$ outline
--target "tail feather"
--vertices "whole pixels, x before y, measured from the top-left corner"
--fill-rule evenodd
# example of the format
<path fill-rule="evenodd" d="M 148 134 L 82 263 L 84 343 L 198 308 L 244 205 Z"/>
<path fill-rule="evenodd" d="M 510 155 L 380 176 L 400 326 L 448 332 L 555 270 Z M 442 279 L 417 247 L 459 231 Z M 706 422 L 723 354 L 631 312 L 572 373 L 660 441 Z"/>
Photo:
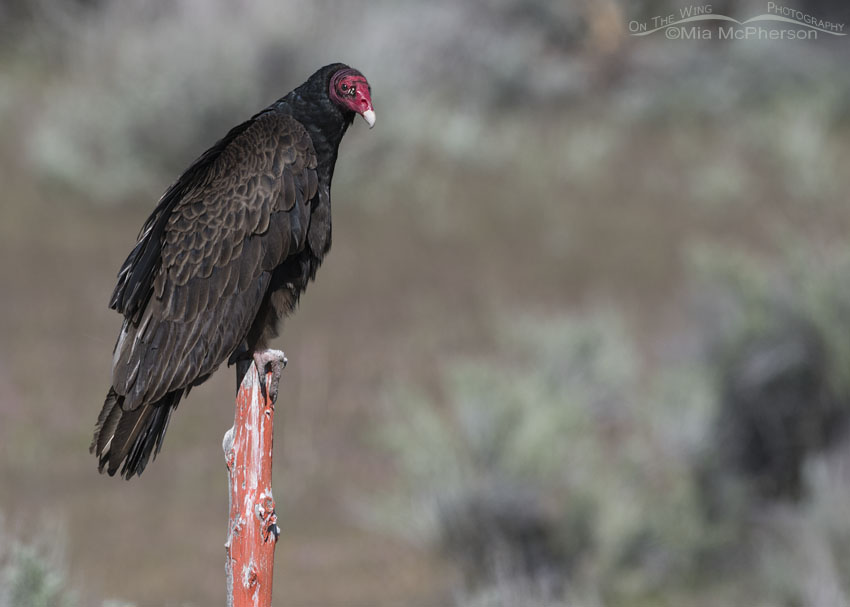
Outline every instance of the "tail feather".
<path fill-rule="evenodd" d="M 97 420 L 93 439 L 90 448 L 90 452 L 95 452 L 99 455 L 106 449 L 109 441 L 115 433 L 116 426 L 121 418 L 121 409 L 118 396 L 111 387 Z"/>
<path fill-rule="evenodd" d="M 128 480 L 134 475 L 141 475 L 153 453 L 154 459 L 159 452 L 171 415 L 183 394 L 182 390 L 171 392 L 155 403 L 143 404 L 130 411 L 123 408 L 124 398 L 110 388 L 98 419 L 90 449 L 99 459 L 98 468 L 101 473 L 105 469 L 111 477 L 121 468 L 120 475 Z"/>

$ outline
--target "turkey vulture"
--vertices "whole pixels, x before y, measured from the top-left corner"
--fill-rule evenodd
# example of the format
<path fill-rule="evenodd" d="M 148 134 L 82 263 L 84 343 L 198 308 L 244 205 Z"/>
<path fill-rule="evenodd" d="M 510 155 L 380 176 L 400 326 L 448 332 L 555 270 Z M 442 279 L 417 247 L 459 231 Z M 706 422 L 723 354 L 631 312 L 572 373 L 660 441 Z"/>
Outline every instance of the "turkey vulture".
<path fill-rule="evenodd" d="M 188 391 L 208 379 L 221 363 L 255 359 L 260 369 L 275 361 L 274 351 L 266 350 L 268 341 L 277 334 L 278 321 L 292 311 L 331 246 L 331 182 L 340 141 L 357 113 L 372 127 L 375 120 L 369 83 L 360 72 L 340 62 L 320 68 L 304 84 L 233 129 L 195 161 L 165 193 L 142 228 L 136 244 L 119 271 L 117 284 L 109 305 L 125 317 L 113 354 L 112 382 L 96 424 L 91 450 L 99 459 L 99 470 L 129 478 L 143 471 L 152 453 L 159 453 L 172 411 Z"/>

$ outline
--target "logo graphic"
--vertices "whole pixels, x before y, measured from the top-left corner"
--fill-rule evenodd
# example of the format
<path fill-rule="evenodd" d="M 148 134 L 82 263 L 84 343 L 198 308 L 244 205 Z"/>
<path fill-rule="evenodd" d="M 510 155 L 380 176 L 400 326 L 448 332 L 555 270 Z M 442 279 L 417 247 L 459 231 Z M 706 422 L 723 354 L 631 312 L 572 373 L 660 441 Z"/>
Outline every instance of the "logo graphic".
<path fill-rule="evenodd" d="M 667 39 L 684 39 L 707 40 L 716 38 L 722 40 L 817 40 L 819 35 L 838 36 L 846 36 L 845 24 L 823 19 L 794 8 L 781 5 L 771 1 L 767 3 L 766 12 L 742 21 L 726 15 L 714 13 L 711 4 L 695 5 L 681 8 L 678 14 L 660 15 L 652 17 L 647 21 L 630 21 L 628 25 L 631 36 L 648 36 L 662 31 Z M 712 28 L 707 27 L 705 22 L 711 22 Z"/>

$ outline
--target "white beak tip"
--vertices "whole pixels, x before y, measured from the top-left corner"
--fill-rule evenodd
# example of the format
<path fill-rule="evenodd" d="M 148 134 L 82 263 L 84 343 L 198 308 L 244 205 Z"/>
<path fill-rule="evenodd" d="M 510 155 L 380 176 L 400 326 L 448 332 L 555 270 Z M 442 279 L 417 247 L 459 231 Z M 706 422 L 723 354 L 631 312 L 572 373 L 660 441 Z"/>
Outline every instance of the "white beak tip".
<path fill-rule="evenodd" d="M 373 128 L 376 121 L 376 115 L 373 109 L 369 109 L 361 114 L 364 119 L 367 123 L 370 129 Z"/>

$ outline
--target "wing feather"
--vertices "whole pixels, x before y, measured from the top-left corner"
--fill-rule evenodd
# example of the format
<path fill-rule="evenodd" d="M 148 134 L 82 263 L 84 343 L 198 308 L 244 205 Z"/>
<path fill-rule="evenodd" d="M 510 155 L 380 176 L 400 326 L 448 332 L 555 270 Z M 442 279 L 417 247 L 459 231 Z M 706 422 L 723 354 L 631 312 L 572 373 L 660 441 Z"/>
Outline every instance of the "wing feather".
<path fill-rule="evenodd" d="M 177 195 L 165 209 L 162 202 L 142 232 L 142 240 L 122 267 L 113 302 L 129 319 L 116 348 L 113 369 L 113 389 L 123 400 L 120 407 L 130 412 L 142 404 L 157 401 L 210 375 L 245 338 L 268 288 L 274 268 L 305 246 L 311 199 L 317 183 L 315 154 L 306 129 L 291 117 L 272 113 L 256 115 L 249 125 L 239 130 L 206 166 L 205 172 L 195 168 L 193 183 L 176 183 Z M 148 265 L 150 251 L 159 251 L 153 272 Z"/>

